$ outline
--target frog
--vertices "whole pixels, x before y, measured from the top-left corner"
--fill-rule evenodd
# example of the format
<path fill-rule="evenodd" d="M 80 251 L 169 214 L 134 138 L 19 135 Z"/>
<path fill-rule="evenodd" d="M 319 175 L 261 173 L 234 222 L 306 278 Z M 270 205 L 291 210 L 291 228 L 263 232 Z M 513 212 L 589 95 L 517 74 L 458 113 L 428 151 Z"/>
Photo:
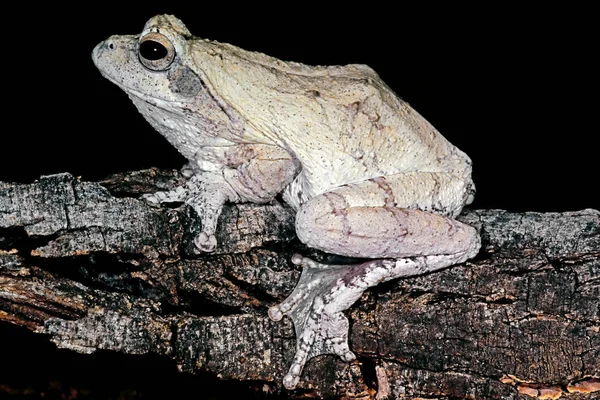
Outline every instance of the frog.
<path fill-rule="evenodd" d="M 298 387 L 306 361 L 323 354 L 335 354 L 348 363 L 357 358 L 348 345 L 349 321 L 344 313 L 362 296 L 366 289 L 393 279 L 424 274 L 465 262 L 477 255 L 482 242 L 476 229 L 456 219 L 465 205 L 471 204 L 475 196 L 471 159 L 385 84 L 373 69 L 363 64 L 317 66 L 278 59 L 259 52 L 245 50 L 233 45 L 193 36 L 181 20 L 171 15 L 157 15 L 148 20 L 140 34 L 112 36 L 95 46 L 91 58 L 102 75 L 124 91 L 144 118 L 189 161 L 182 170 L 187 180 L 177 188 L 145 195 L 145 200 L 154 205 L 179 201 L 191 207 L 200 218 L 201 226 L 193 241 L 198 254 L 214 252 L 218 245 L 216 238 L 218 219 L 225 204 L 245 202 L 263 204 L 282 199 L 294 210 L 296 237 L 309 248 L 354 260 L 350 263 L 330 263 L 296 253 L 290 261 L 301 269 L 299 281 L 286 299 L 268 309 L 268 316 L 275 322 L 290 317 L 296 333 L 296 351 L 282 382 L 288 390 Z"/>

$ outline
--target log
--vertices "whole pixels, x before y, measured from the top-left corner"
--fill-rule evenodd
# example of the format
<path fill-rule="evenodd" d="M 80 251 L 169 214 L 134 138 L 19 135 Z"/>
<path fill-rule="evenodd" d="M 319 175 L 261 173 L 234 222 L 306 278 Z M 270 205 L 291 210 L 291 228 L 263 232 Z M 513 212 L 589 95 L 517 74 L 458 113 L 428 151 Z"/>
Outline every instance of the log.
<path fill-rule="evenodd" d="M 286 391 L 281 382 L 295 351 L 294 328 L 288 319 L 275 323 L 267 317 L 267 308 L 284 299 L 293 288 L 301 272 L 289 259 L 297 252 L 325 261 L 333 257 L 303 246 L 294 235 L 294 212 L 280 200 L 263 205 L 241 204 L 227 206 L 219 220 L 218 250 L 210 254 L 196 254 L 192 241 L 202 222 L 189 207 L 179 204 L 154 209 L 139 198 L 143 194 L 175 187 L 183 179 L 177 172 L 152 169 L 114 175 L 100 182 L 84 182 L 67 173 L 42 177 L 31 184 L 0 183 L 0 330 L 11 324 L 29 329 L 62 349 L 89 354 L 101 350 L 131 355 L 152 353 L 174 361 L 181 372 L 210 372 L 220 380 L 245 382 L 257 397 L 384 399 L 388 398 L 469 399 L 528 399 L 535 398 L 600 399 L 600 211 L 591 209 L 559 213 L 512 213 L 501 210 L 464 210 L 459 219 L 479 229 L 484 246 L 474 260 L 431 274 L 392 281 L 371 289 L 347 312 L 351 327 L 350 346 L 359 358 L 350 365 L 331 355 L 314 358 L 307 364 L 298 390 Z"/>

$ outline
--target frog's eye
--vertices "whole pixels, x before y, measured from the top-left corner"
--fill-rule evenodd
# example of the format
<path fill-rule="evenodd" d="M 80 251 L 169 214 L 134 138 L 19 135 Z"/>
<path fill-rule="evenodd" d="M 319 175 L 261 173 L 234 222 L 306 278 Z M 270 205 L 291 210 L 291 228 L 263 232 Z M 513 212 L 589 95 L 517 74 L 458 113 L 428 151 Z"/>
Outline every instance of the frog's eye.
<path fill-rule="evenodd" d="M 154 71 L 159 71 L 166 70 L 171 64 L 175 57 L 175 48 L 169 39 L 160 33 L 153 32 L 144 36 L 140 41 L 138 47 L 138 56 L 141 63 L 146 67 Z"/>

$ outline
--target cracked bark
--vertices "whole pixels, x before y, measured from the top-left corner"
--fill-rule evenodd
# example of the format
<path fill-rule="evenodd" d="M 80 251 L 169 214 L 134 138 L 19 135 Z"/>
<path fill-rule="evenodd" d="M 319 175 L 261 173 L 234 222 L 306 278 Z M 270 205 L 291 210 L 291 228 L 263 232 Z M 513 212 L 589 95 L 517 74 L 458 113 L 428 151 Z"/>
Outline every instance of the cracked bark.
<path fill-rule="evenodd" d="M 0 328 L 9 323 L 25 327 L 64 348 L 88 354 L 100 349 L 127 354 L 159 354 L 187 372 L 208 371 L 223 380 L 244 381 L 263 396 L 285 393 L 288 397 L 347 398 L 523 399 L 533 398 L 599 399 L 600 390 L 600 212 L 593 210 L 559 213 L 510 213 L 500 210 L 466 210 L 459 218 L 480 230 L 484 246 L 476 259 L 433 274 L 388 282 L 368 291 L 347 313 L 351 323 L 351 347 L 359 359 L 349 365 L 332 356 L 315 357 L 305 368 L 299 391 L 285 392 L 280 383 L 295 350 L 293 327 L 288 319 L 275 324 L 265 315 L 268 307 L 282 300 L 293 288 L 301 272 L 288 260 L 295 251 L 325 260 L 328 256 L 302 246 L 294 236 L 292 210 L 278 202 L 262 205 L 243 204 L 227 206 L 219 221 L 219 246 L 215 254 L 195 256 L 192 240 L 201 223 L 188 207 L 151 208 L 137 198 L 143 193 L 172 188 L 180 178 L 176 173 L 151 170 L 113 176 L 101 182 L 81 182 L 67 173 L 44 177 L 31 184 L 0 183 Z"/>

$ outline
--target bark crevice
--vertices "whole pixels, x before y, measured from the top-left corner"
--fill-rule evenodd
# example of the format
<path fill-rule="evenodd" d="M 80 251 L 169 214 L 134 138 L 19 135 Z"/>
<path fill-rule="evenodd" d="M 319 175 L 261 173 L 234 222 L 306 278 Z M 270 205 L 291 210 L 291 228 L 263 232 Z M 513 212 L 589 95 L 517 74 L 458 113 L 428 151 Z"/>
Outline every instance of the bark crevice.
<path fill-rule="evenodd" d="M 263 395 L 285 393 L 280 382 L 295 352 L 294 330 L 288 318 L 275 324 L 266 315 L 267 309 L 289 295 L 301 273 L 289 260 L 295 251 L 318 258 L 327 256 L 306 248 L 294 236 L 293 210 L 278 201 L 263 205 L 243 204 L 227 206 L 219 220 L 218 249 L 211 255 L 196 255 L 191 240 L 197 218 L 184 204 L 154 209 L 139 199 L 142 194 L 174 187 L 182 179 L 176 172 L 149 170 L 112 176 L 100 182 L 82 182 L 67 173 L 45 177 L 29 184 L 0 183 L 0 324 L 14 324 L 45 335 L 58 347 L 87 354 L 102 350 L 126 354 L 157 354 L 172 360 L 181 371 L 212 374 L 224 381 L 244 382 Z M 520 399 L 558 393 L 565 399 L 600 399 L 600 212 L 591 209 L 564 213 L 511 213 L 501 210 L 465 210 L 459 219 L 479 229 L 483 242 L 481 253 L 473 260 L 435 273 L 392 281 L 367 291 L 347 313 L 351 326 L 350 344 L 359 359 L 349 365 L 332 356 L 317 357 L 307 364 L 299 390 L 287 393 L 291 399 L 304 396 L 361 398 Z"/>

